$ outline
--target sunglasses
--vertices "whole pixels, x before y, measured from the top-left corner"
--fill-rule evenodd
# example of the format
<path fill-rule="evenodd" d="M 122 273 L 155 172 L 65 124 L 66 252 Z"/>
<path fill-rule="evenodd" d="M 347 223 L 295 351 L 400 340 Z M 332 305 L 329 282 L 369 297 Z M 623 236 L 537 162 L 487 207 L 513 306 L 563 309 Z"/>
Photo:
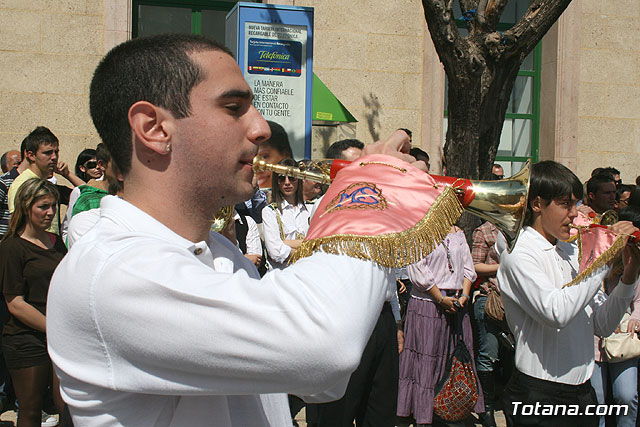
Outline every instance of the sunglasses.
<path fill-rule="evenodd" d="M 97 161 L 89 161 L 84 164 L 84 166 L 87 170 L 88 169 L 96 168 L 97 166 Z"/>
<path fill-rule="evenodd" d="M 290 183 L 294 183 L 297 182 L 297 178 L 283 175 L 279 175 L 277 178 L 278 183 L 284 183 L 287 178 L 288 178 Z"/>

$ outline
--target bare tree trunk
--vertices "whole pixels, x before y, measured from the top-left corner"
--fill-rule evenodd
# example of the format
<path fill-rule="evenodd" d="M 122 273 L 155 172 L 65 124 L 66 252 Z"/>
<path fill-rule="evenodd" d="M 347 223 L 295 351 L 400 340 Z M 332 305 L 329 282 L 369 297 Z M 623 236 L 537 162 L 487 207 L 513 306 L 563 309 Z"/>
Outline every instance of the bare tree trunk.
<path fill-rule="evenodd" d="M 488 179 L 495 159 L 507 107 L 520 65 L 570 3 L 572 0 L 533 0 L 525 15 L 509 30 L 502 32 L 498 31 L 499 18 L 509 0 L 459 0 L 469 35 L 464 37 L 459 33 L 453 13 L 453 0 L 422 0 L 425 17 L 431 37 L 449 81 L 448 127 L 444 149 L 448 175 L 472 179 Z M 470 225 L 463 227 L 469 236 L 472 221 L 463 220 Z"/>

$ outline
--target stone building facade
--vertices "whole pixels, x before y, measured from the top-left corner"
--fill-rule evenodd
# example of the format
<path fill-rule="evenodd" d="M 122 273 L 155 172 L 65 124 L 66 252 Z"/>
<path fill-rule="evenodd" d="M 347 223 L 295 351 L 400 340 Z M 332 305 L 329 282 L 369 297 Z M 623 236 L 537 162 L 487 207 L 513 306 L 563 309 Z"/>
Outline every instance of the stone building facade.
<path fill-rule="evenodd" d="M 431 154 L 433 170 L 439 173 L 445 110 L 445 77 L 425 24 L 421 2 L 417 0 L 280 0 L 264 2 L 315 7 L 314 71 L 360 122 L 336 127 L 313 127 L 313 158 L 321 157 L 324 150 L 334 140 L 351 137 L 370 142 L 403 126 L 414 131 L 414 142 Z M 620 0 L 615 5 L 599 0 L 582 0 L 573 2 L 542 42 L 539 94 L 538 135 L 534 158 L 558 160 L 570 167 L 585 181 L 594 167 L 611 165 L 621 170 L 624 182 L 632 183 L 640 172 L 637 166 L 640 159 L 640 6 L 640 0 Z M 99 140 L 88 113 L 88 88 L 93 70 L 103 54 L 116 44 L 131 37 L 133 21 L 133 0 L 0 0 L 0 152 L 15 148 L 29 131 L 41 123 L 49 127 L 61 138 L 61 159 L 73 165 L 77 153 L 86 147 L 95 147 Z"/>

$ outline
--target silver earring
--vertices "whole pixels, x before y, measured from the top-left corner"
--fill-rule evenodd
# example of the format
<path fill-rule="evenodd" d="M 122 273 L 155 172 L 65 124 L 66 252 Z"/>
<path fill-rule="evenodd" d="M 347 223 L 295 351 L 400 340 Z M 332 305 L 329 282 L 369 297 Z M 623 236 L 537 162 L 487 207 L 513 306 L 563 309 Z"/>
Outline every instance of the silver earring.
<path fill-rule="evenodd" d="M 168 153 L 169 152 L 171 152 L 171 145 L 169 144 L 168 143 L 165 147 L 165 151 Z"/>

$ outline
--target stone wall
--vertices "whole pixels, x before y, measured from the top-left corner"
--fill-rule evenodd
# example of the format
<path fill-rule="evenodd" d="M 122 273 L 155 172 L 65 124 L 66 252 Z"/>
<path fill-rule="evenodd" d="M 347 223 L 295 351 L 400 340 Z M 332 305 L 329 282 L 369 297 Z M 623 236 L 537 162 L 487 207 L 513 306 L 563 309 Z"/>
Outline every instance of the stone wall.
<path fill-rule="evenodd" d="M 88 89 L 91 75 L 103 53 L 104 0 L 1 0 L 0 8 L 0 99 L 0 152 L 18 148 L 23 138 L 37 125 L 46 125 L 57 135 L 61 142 L 61 159 L 73 166 L 78 152 L 88 146 L 94 147 L 99 142 L 89 115 L 88 100 Z"/>
<path fill-rule="evenodd" d="M 594 168 L 601 166 L 613 166 L 621 170 L 623 182 L 632 184 L 640 173 L 640 82 L 640 0 L 621 0 L 615 4 L 598 0 L 581 0 L 580 49 L 580 69 L 578 77 L 580 82 L 580 94 L 578 106 L 578 148 L 576 172 L 581 179 L 586 180 Z"/>
<path fill-rule="evenodd" d="M 367 143 L 388 135 L 396 129 L 402 127 L 411 129 L 414 133 L 414 141 L 418 143 L 422 140 L 423 70 L 423 48 L 425 23 L 421 2 L 417 0 L 392 0 L 383 2 L 366 0 L 345 1 L 341 0 L 276 0 L 268 3 L 274 3 L 314 7 L 315 30 L 314 49 L 314 71 L 327 86 L 356 118 L 358 123 L 340 126 L 336 128 L 314 127 L 313 142 L 313 157 L 320 157 L 330 143 L 342 138 L 357 138 Z"/>

